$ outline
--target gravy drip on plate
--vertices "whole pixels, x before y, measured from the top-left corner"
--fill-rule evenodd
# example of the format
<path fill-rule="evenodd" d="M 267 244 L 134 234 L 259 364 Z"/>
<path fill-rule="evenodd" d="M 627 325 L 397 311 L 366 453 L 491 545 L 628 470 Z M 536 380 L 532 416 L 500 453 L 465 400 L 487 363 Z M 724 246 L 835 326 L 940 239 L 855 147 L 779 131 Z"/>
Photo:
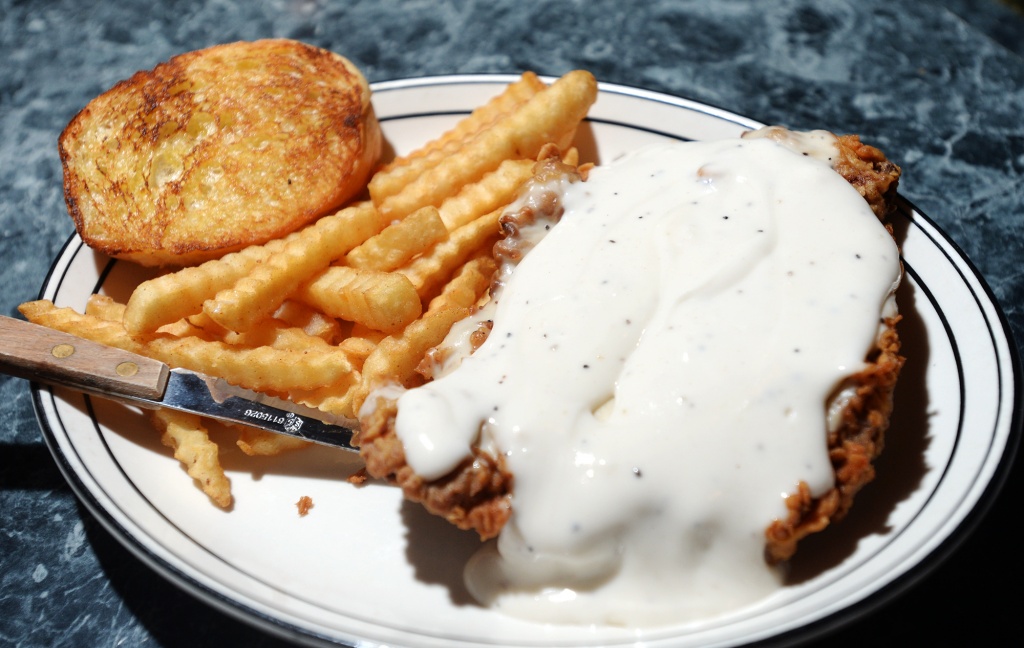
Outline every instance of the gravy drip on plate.
<path fill-rule="evenodd" d="M 812 154 L 772 137 L 656 145 L 592 170 L 587 181 L 547 186 L 562 193 L 563 215 L 506 279 L 490 313 L 494 328 L 480 348 L 428 384 L 400 394 L 396 424 L 410 467 L 429 479 L 445 475 L 477 444 L 503 454 L 515 479 L 512 516 L 496 542 L 485 546 L 466 568 L 467 586 L 480 601 L 514 615 L 555 622 L 648 625 L 700 619 L 730 611 L 765 597 L 780 586 L 780 573 L 764 562 L 765 527 L 786 512 L 784 499 L 802 479 L 817 494 L 834 485 L 826 439 L 826 403 L 844 377 L 860 370 L 878 332 L 879 317 L 899 279 L 898 249 L 860 195 L 828 165 L 828 139 L 819 133 L 811 142 Z"/>

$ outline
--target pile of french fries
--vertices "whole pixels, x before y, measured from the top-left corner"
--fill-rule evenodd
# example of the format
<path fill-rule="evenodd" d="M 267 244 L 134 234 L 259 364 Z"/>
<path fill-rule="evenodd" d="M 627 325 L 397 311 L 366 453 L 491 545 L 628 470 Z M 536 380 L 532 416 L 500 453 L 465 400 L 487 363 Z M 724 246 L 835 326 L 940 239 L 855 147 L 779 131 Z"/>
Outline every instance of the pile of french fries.
<path fill-rule="evenodd" d="M 535 159 L 553 145 L 570 162 L 575 162 L 571 141 L 597 95 L 595 78 L 584 70 L 571 72 L 548 85 L 529 72 L 438 138 L 383 166 L 369 181 L 367 197 L 284 237 L 140 283 L 124 305 L 104 295 L 92 295 L 83 314 L 44 300 L 23 303 L 19 310 L 30 321 L 224 379 L 238 385 L 277 396 L 353 419 L 372 388 L 391 381 L 411 386 L 423 379 L 415 371 L 425 354 L 444 339 L 452 325 L 485 299 L 495 267 L 491 249 L 499 237 L 499 216 L 531 175 Z M 226 508 L 232 505 L 230 482 L 218 460 L 218 447 L 199 416 L 157 409 L 152 416 L 165 444 L 214 503 Z M 304 440 L 239 427 L 237 445 L 248 455 L 270 455 L 308 445 Z"/>

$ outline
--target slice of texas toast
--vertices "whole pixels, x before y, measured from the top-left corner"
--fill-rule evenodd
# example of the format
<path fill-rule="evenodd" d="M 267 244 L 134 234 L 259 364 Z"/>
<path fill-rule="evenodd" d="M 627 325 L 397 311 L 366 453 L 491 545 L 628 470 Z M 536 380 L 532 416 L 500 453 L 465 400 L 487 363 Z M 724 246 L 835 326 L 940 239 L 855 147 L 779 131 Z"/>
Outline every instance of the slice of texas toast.
<path fill-rule="evenodd" d="M 90 102 L 69 124 L 59 139 L 67 207 L 83 240 L 97 250 L 148 265 L 189 265 L 285 234 L 336 208 L 361 191 L 381 151 L 381 134 L 370 103 L 370 89 L 364 77 L 349 61 L 331 52 L 289 40 L 264 40 L 221 45 L 177 56 L 149 71 L 140 71 Z"/>

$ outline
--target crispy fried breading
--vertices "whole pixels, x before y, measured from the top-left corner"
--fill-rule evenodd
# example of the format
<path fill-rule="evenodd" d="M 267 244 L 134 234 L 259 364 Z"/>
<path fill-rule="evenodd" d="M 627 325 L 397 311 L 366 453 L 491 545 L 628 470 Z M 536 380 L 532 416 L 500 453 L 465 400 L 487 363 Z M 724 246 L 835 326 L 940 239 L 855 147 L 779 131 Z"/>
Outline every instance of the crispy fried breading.
<path fill-rule="evenodd" d="M 431 481 L 424 480 L 407 464 L 402 443 L 394 433 L 394 419 L 397 409 L 396 402 L 381 397 L 373 412 L 362 420 L 357 439 L 369 473 L 375 476 L 386 476 L 402 488 L 405 497 L 412 501 L 422 503 L 427 510 L 446 519 L 461 529 L 474 529 L 483 540 L 496 536 L 504 525 L 511 513 L 511 498 L 513 479 L 500 457 L 496 458 L 477 448 L 475 454 L 442 479 Z"/>
<path fill-rule="evenodd" d="M 886 322 L 886 329 L 880 337 L 878 348 L 869 360 L 869 366 L 846 381 L 845 386 L 854 392 L 843 408 L 841 425 L 828 435 L 829 454 L 836 476 L 835 487 L 815 498 L 802 481 L 796 493 L 787 498 L 786 503 L 789 513 L 787 519 L 774 521 L 766 530 L 766 558 L 771 564 L 786 560 L 795 553 L 798 541 L 812 533 L 820 531 L 843 518 L 852 506 L 854 497 L 875 475 L 873 462 L 881 453 L 893 406 L 892 396 L 904 359 L 899 355 L 900 343 L 894 318 Z"/>
<path fill-rule="evenodd" d="M 872 146 L 862 143 L 858 135 L 843 135 L 838 137 L 839 158 L 834 161 L 834 169 L 859 191 L 879 218 L 883 219 L 892 213 L 896 207 L 895 199 L 901 170 L 896 164 L 888 160 L 880 150 Z"/>

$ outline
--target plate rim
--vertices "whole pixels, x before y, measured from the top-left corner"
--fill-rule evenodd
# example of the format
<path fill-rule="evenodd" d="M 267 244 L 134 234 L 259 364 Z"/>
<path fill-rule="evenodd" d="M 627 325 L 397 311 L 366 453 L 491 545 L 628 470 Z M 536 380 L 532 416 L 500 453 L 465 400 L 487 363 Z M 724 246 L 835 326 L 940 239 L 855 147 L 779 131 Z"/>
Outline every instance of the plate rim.
<path fill-rule="evenodd" d="M 751 645 L 767 646 L 806 641 L 830 633 L 869 614 L 903 594 L 945 562 L 973 532 L 997 499 L 1011 472 L 1020 447 L 1024 417 L 1021 406 L 1024 391 L 1020 355 L 1008 318 L 987 281 L 964 251 L 941 227 L 901 194 L 899 199 L 909 219 L 923 221 L 931 231 L 929 235 L 961 276 L 970 276 L 984 296 L 995 320 L 985 317 L 995 342 L 1005 344 L 1008 364 L 1007 374 L 1013 385 L 1005 445 L 985 487 L 969 510 L 953 529 L 921 559 L 884 585 L 852 603 L 812 621 L 758 641 Z M 163 577 L 202 601 L 233 617 L 284 639 L 322 645 L 377 645 L 359 637 L 348 637 L 340 644 L 337 636 L 327 636 L 260 611 L 201 582 L 156 554 L 106 510 L 65 456 L 45 415 L 44 398 L 56 399 L 53 389 L 33 383 L 31 387 L 33 408 L 45 442 L 62 475 L 93 517 L 131 553 Z M 714 105 L 665 93 L 625 85 L 599 82 L 599 91 L 686 108 L 749 128 L 757 128 L 762 123 Z M 506 83 L 519 78 L 519 74 L 446 74 L 392 79 L 371 83 L 373 93 L 436 86 Z M 61 262 L 74 244 L 85 247 L 77 233 L 72 233 L 58 252 L 41 285 L 38 297 L 43 298 Z M 469 108 L 449 114 L 467 114 Z M 553 77 L 540 76 L 548 83 Z M 338 636 L 348 633 L 335 630 Z"/>

